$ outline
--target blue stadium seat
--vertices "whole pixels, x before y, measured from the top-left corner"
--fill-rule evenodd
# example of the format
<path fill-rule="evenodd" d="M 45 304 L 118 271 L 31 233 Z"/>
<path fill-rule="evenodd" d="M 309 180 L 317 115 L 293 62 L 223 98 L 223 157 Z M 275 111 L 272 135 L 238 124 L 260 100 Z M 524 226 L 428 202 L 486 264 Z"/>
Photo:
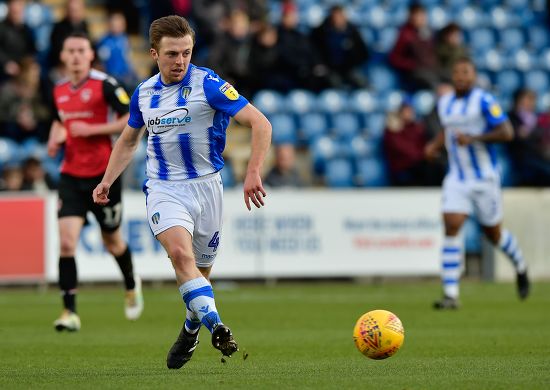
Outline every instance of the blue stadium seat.
<path fill-rule="evenodd" d="M 382 159 L 376 158 L 366 158 L 357 161 L 357 180 L 359 185 L 363 187 L 382 187 L 388 185 L 388 179 L 385 165 Z"/>
<path fill-rule="evenodd" d="M 391 90 L 395 89 L 397 86 L 397 80 L 396 76 L 393 72 L 388 66 L 376 65 L 372 65 L 367 68 L 367 75 L 369 83 L 371 87 L 375 92 L 380 93 L 386 93 Z"/>
<path fill-rule="evenodd" d="M 388 14 L 387 10 L 383 7 L 378 5 L 371 7 L 369 11 L 363 13 L 363 16 L 367 22 L 367 25 L 372 27 L 376 29 L 381 29 L 389 24 Z"/>
<path fill-rule="evenodd" d="M 285 105 L 285 100 L 281 94 L 275 91 L 269 90 L 262 90 L 255 94 L 252 100 L 254 105 L 263 113 L 267 115 L 279 112 L 283 110 Z"/>
<path fill-rule="evenodd" d="M 542 70 L 534 70 L 524 73 L 524 86 L 536 92 L 537 94 L 541 94 L 548 91 L 549 87 L 549 82 L 548 73 Z"/>
<path fill-rule="evenodd" d="M 323 91 L 318 95 L 317 104 L 319 109 L 324 112 L 331 113 L 335 113 L 343 111 L 349 109 L 347 105 L 347 98 L 346 93 L 340 90 L 332 89 L 328 89 Z"/>
<path fill-rule="evenodd" d="M 546 49 L 541 52 L 541 53 L 538 58 L 538 63 L 540 67 L 548 71 L 550 71 L 550 49 Z"/>
<path fill-rule="evenodd" d="M 359 133 L 360 127 L 358 116 L 356 114 L 347 112 L 337 113 L 332 115 L 332 126 L 334 135 L 339 139 L 344 140 L 350 140 Z"/>
<path fill-rule="evenodd" d="M 339 152 L 338 145 L 334 141 L 334 140 L 327 136 L 321 136 L 315 140 L 312 144 L 310 148 L 311 155 L 313 163 L 314 173 L 321 174 L 325 173 L 327 161 L 336 158 Z"/>
<path fill-rule="evenodd" d="M 314 28 L 320 25 L 323 21 L 326 16 L 326 9 L 321 4 L 315 3 L 308 7 L 306 11 L 300 15 L 301 17 L 309 28 Z"/>
<path fill-rule="evenodd" d="M 60 162 L 50 158 L 46 159 L 42 161 L 42 166 L 44 170 L 50 177 L 55 183 L 58 183 L 60 178 Z"/>
<path fill-rule="evenodd" d="M 380 146 L 381 143 L 375 139 L 369 139 L 363 136 L 359 135 L 353 138 L 347 145 L 349 152 L 349 156 L 355 160 L 358 160 L 366 158 L 374 158 L 381 157 L 382 153 Z"/>
<path fill-rule="evenodd" d="M 499 44 L 502 50 L 506 53 L 514 53 L 520 49 L 525 46 L 525 37 L 522 30 L 515 28 L 508 28 L 500 31 L 499 36 Z"/>
<path fill-rule="evenodd" d="M 487 50 L 484 54 L 480 54 L 478 57 L 483 63 L 483 68 L 491 71 L 496 72 L 500 71 L 505 68 L 505 60 L 503 54 L 499 51 L 495 49 Z"/>
<path fill-rule="evenodd" d="M 470 217 L 465 222 L 462 229 L 464 238 L 465 250 L 466 254 L 481 254 L 481 230 L 478 222 L 474 218 Z"/>
<path fill-rule="evenodd" d="M 371 114 L 366 116 L 365 120 L 366 128 L 366 134 L 368 138 L 379 139 L 383 136 L 386 118 L 385 114 L 381 113 L 377 113 L 375 114 Z"/>
<path fill-rule="evenodd" d="M 353 186 L 353 167 L 350 161 L 346 159 L 335 159 L 327 162 L 326 168 L 325 179 L 327 186 L 333 188 L 345 188 Z"/>
<path fill-rule="evenodd" d="M 358 113 L 370 113 L 376 111 L 378 108 L 378 102 L 371 92 L 361 89 L 363 90 L 357 90 L 351 93 L 348 100 L 350 106 L 352 110 Z"/>
<path fill-rule="evenodd" d="M 461 11 L 472 2 L 469 0 L 447 0 L 446 3 L 449 8 L 454 11 Z"/>
<path fill-rule="evenodd" d="M 296 144 L 297 140 L 297 131 L 295 122 L 293 117 L 289 114 L 281 113 L 269 115 L 269 119 L 272 125 L 272 142 L 277 145 L 290 143 L 291 144 Z"/>
<path fill-rule="evenodd" d="M 497 73 L 495 77 L 495 85 L 499 90 L 500 94 L 507 95 L 511 95 L 522 85 L 522 81 L 520 76 L 518 72 L 513 70 L 506 70 Z"/>
<path fill-rule="evenodd" d="M 416 113 L 421 116 L 428 115 L 433 109 L 435 105 L 435 94 L 431 91 L 426 90 L 424 91 L 419 91 L 414 94 L 412 99 L 412 103 Z"/>
<path fill-rule="evenodd" d="M 458 11 L 453 19 L 455 19 L 461 27 L 467 30 L 473 29 L 479 27 L 483 24 L 483 16 L 479 9 L 471 6 L 466 6 Z"/>
<path fill-rule="evenodd" d="M 309 145 L 311 144 L 320 137 L 327 134 L 328 128 L 327 118 L 325 114 L 318 113 L 314 112 L 310 112 L 299 116 L 298 119 L 300 131 L 300 140 L 304 143 Z"/>
<path fill-rule="evenodd" d="M 19 153 L 21 159 L 25 159 L 31 157 L 37 158 L 37 159 L 42 161 L 43 159 L 47 158 L 47 146 L 43 143 L 39 142 L 36 138 L 31 138 L 24 141 L 20 145 Z"/>
<path fill-rule="evenodd" d="M 381 53 L 386 53 L 390 52 L 394 45 L 396 41 L 398 34 L 398 29 L 395 27 L 384 27 L 376 31 L 374 40 L 372 44 L 373 49 Z"/>
<path fill-rule="evenodd" d="M 536 52 L 539 52 L 548 47 L 550 43 L 549 34 L 548 28 L 544 26 L 538 25 L 528 27 L 527 32 L 527 37 L 528 37 L 527 41 L 530 48 Z"/>
<path fill-rule="evenodd" d="M 524 49 L 520 49 L 514 54 L 510 58 L 508 64 L 511 67 L 521 71 L 526 71 L 535 68 L 537 64 L 537 58 L 533 54 L 533 53 L 528 51 Z"/>
<path fill-rule="evenodd" d="M 286 107 L 287 111 L 298 114 L 302 114 L 316 110 L 316 96 L 311 92 L 306 90 L 298 89 L 294 90 L 290 91 L 286 97 Z"/>
<path fill-rule="evenodd" d="M 22 158 L 22 154 L 20 153 L 20 149 L 18 144 L 14 141 L 10 139 L 6 138 L 0 138 L 0 165 L 3 165 L 7 163 L 17 163 L 21 162 Z"/>
<path fill-rule="evenodd" d="M 513 168 L 512 163 L 507 151 L 502 148 L 498 148 L 497 155 L 497 160 L 501 178 L 501 185 L 504 187 L 512 187 L 518 183 L 517 176 Z"/>
<path fill-rule="evenodd" d="M 229 160 L 226 160 L 224 166 L 221 170 L 220 172 L 222 179 L 223 184 L 225 188 L 231 188 L 235 186 L 235 176 L 234 172 L 233 167 Z"/>
<path fill-rule="evenodd" d="M 385 112 L 394 111 L 398 109 L 404 100 L 406 96 L 401 90 L 390 90 L 385 93 L 381 94 L 380 99 L 384 103 L 383 109 Z"/>
<path fill-rule="evenodd" d="M 429 23 L 432 28 L 438 30 L 444 27 L 449 23 L 450 19 L 447 9 L 445 7 L 437 6 L 429 8 L 428 13 Z"/>
<path fill-rule="evenodd" d="M 477 75 L 477 83 L 481 88 L 490 90 L 494 87 L 492 87 L 492 83 L 490 75 L 486 72 L 478 70 Z"/>
<path fill-rule="evenodd" d="M 495 28 L 500 30 L 512 27 L 516 27 L 518 24 L 518 20 L 509 10 L 505 8 L 500 6 L 496 6 L 491 8 L 487 17 L 490 25 Z"/>
<path fill-rule="evenodd" d="M 520 11 L 531 6 L 529 0 L 506 0 L 505 3 L 507 8 L 513 11 Z"/>
<path fill-rule="evenodd" d="M 537 111 L 540 112 L 546 112 L 550 111 L 550 92 L 545 92 L 537 97 Z"/>
<path fill-rule="evenodd" d="M 488 28 L 480 28 L 478 29 L 474 29 L 467 34 L 468 40 L 468 44 L 474 55 L 478 55 L 495 48 L 496 44 L 496 39 L 495 34 L 493 30 Z"/>

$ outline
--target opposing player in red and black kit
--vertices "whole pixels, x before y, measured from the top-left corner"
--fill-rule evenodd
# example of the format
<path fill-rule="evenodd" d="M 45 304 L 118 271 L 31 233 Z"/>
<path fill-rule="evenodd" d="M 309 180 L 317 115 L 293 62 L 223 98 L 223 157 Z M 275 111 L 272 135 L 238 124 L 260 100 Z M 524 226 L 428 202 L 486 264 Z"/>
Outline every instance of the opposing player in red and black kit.
<path fill-rule="evenodd" d="M 121 201 L 121 183 L 116 181 L 111 191 L 111 203 L 107 206 L 100 206 L 94 203 L 90 194 L 102 177 L 107 166 L 112 148 L 111 134 L 121 133 L 129 117 L 129 98 L 126 91 L 111 77 L 90 67 L 95 55 L 89 38 L 80 33 L 73 33 L 65 39 L 61 53 L 61 60 L 66 67 L 67 77 L 54 87 L 54 101 L 57 118 L 52 124 L 48 144 L 48 154 L 55 156 L 64 143 L 64 159 L 61 166 L 61 176 L 59 186 L 59 202 L 58 217 L 60 241 L 59 285 L 62 292 L 64 309 L 62 315 L 54 323 L 55 329 L 74 331 L 80 329 L 80 320 L 76 312 L 77 275 L 75 257 L 75 252 L 81 230 L 86 219 L 87 212 L 91 211 L 99 223 L 105 247 L 115 258 L 123 274 L 126 289 L 125 312 L 127 318 L 133 320 L 139 317 L 143 308 L 140 279 L 134 275 L 131 253 L 120 232 L 122 206 Z"/>

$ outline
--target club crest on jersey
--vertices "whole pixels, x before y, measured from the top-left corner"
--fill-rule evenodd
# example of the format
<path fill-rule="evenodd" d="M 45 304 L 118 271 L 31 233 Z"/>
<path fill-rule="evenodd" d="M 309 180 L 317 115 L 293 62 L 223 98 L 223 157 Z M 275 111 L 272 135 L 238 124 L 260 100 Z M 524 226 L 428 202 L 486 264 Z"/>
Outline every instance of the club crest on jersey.
<path fill-rule="evenodd" d="M 83 103 L 85 103 L 89 102 L 92 96 L 92 90 L 87 88 L 84 88 L 80 93 L 80 98 Z"/>
<path fill-rule="evenodd" d="M 154 224 L 158 224 L 158 223 L 160 219 L 160 214 L 161 213 L 157 212 L 152 215 L 151 219 L 153 223 Z"/>
<path fill-rule="evenodd" d="M 235 88 L 228 82 L 226 82 L 218 89 L 230 100 L 236 100 L 239 98 L 239 94 Z"/>
<path fill-rule="evenodd" d="M 192 89 L 191 87 L 183 87 L 180 91 L 181 95 L 183 99 L 187 99 L 191 93 Z"/>

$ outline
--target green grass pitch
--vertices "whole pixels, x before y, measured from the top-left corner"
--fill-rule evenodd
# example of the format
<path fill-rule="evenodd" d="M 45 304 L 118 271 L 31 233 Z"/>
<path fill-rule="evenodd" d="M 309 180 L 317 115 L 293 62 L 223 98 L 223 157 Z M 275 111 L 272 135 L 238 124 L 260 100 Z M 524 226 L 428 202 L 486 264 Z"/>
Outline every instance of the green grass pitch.
<path fill-rule="evenodd" d="M 0 289 L 0 389 L 70 388 L 87 389 L 204 389 L 439 389 L 550 389 L 550 284 L 534 284 L 532 296 L 525 302 L 518 302 L 513 284 L 463 283 L 462 294 L 463 309 L 455 312 L 434 312 L 430 306 L 433 299 L 439 297 L 439 285 L 434 282 L 390 282 L 379 285 L 343 283 L 284 283 L 269 287 L 261 285 L 242 285 L 234 289 L 215 288 L 218 307 L 224 320 L 232 329 L 242 350 L 222 365 L 219 353 L 212 348 L 209 335 L 203 327 L 199 346 L 192 361 L 180 370 L 168 370 L 165 365 L 166 353 L 177 335 L 183 319 L 183 305 L 175 286 L 145 287 L 145 313 L 138 322 L 128 322 L 123 318 L 122 290 L 112 287 L 82 286 L 78 300 L 83 330 L 72 334 L 55 332 L 51 324 L 60 310 L 60 298 L 55 288 L 47 291 Z M 368 360 L 357 351 L 352 340 L 352 330 L 356 320 L 363 313 L 378 307 L 395 312 L 401 319 L 405 328 L 405 345 L 394 357 L 381 361 Z M 249 357 L 243 360 L 243 349 Z"/>

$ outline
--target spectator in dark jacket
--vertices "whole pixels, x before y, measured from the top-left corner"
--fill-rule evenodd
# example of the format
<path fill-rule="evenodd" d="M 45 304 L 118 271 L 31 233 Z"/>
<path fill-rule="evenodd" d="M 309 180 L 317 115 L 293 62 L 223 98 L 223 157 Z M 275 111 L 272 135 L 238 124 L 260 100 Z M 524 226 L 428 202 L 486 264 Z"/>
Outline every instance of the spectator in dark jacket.
<path fill-rule="evenodd" d="M 294 145 L 290 144 L 281 144 L 276 146 L 275 151 L 275 164 L 266 177 L 264 181 L 265 184 L 272 187 L 300 187 L 304 186 L 304 181 L 300 175 L 295 163 L 296 159 L 296 153 Z"/>
<path fill-rule="evenodd" d="M 428 21 L 426 12 L 423 6 L 415 3 L 410 6 L 408 20 L 405 25 L 401 27 L 396 43 L 389 56 L 390 63 L 399 73 L 407 89 L 414 91 L 420 89 L 429 89 L 434 90 L 440 82 L 441 77 L 435 50 L 435 44 L 432 33 L 428 25 Z"/>
<path fill-rule="evenodd" d="M 514 103 L 513 108 L 509 115 L 510 120 L 514 129 L 515 138 L 509 145 L 512 159 L 515 166 L 515 171 L 520 173 L 520 185 L 550 186 L 550 114 L 546 113 L 540 114 L 536 114 L 536 95 L 533 91 L 523 88 L 514 93 Z"/>
<path fill-rule="evenodd" d="M 368 58 L 368 51 L 365 43 L 356 27 L 350 23 L 343 7 L 338 5 L 332 7 L 327 18 L 321 25 L 312 31 L 311 38 L 322 62 L 328 67 L 331 86 L 337 88 L 348 86 L 351 87 L 366 87 L 366 79 L 360 67 Z"/>
<path fill-rule="evenodd" d="M 445 82 L 451 82 L 451 70 L 454 63 L 461 58 L 468 57 L 468 50 L 463 41 L 463 33 L 460 27 L 455 23 L 450 23 L 439 31 L 437 41 L 436 50 L 438 62 L 441 70 L 441 76 Z"/>
<path fill-rule="evenodd" d="M 60 21 L 55 24 L 52 31 L 50 39 L 50 45 L 49 64 L 52 69 L 60 66 L 60 53 L 62 48 L 63 42 L 67 36 L 74 32 L 82 32 L 88 34 L 88 26 L 85 17 L 85 7 L 84 0 L 68 0 L 66 6 L 66 16 Z M 58 77 L 54 76 L 55 80 Z"/>
<path fill-rule="evenodd" d="M 406 101 L 396 113 L 390 113 L 387 120 L 383 141 L 385 155 L 388 162 L 391 184 L 395 186 L 419 186 L 425 184 L 426 163 L 424 157 L 424 148 L 426 144 L 426 133 L 424 125 L 421 122 L 417 121 L 413 107 Z"/>
<path fill-rule="evenodd" d="M 251 92 L 254 93 L 261 89 L 279 89 L 286 84 L 286 79 L 281 76 L 280 67 L 280 61 L 279 50 L 277 46 L 278 37 L 277 30 L 272 26 L 266 23 L 254 36 L 252 41 L 249 58 L 249 79 Z"/>
<path fill-rule="evenodd" d="M 0 23 L 0 78 L 3 79 L 10 77 L 17 76 L 20 71 L 19 61 L 28 56 L 33 56 L 37 53 L 32 32 L 30 28 L 24 24 L 24 12 L 26 0 L 9 0 L 7 6 L 7 12 L 6 19 Z"/>

